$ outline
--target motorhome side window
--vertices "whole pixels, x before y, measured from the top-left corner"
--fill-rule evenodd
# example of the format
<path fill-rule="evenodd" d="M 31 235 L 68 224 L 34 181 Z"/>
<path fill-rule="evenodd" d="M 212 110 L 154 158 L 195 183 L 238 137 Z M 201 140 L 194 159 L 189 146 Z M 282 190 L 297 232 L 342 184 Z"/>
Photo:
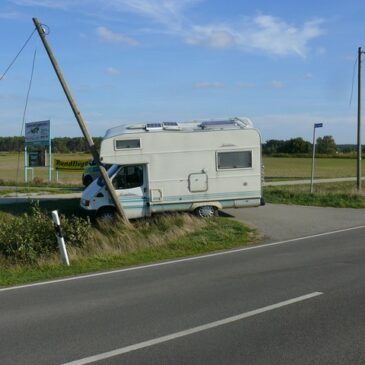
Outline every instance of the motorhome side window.
<path fill-rule="evenodd" d="M 217 164 L 218 170 L 223 169 L 249 168 L 252 168 L 252 151 L 236 151 L 232 152 L 217 152 Z"/>
<path fill-rule="evenodd" d="M 124 140 L 115 140 L 115 149 L 119 150 L 122 149 L 128 149 L 139 148 L 141 147 L 140 143 L 140 139 L 128 139 Z"/>
<path fill-rule="evenodd" d="M 115 189 L 129 189 L 139 187 L 143 185 L 143 165 L 135 165 L 133 166 L 125 166 L 120 169 L 115 177 L 114 177 L 112 182 Z"/>

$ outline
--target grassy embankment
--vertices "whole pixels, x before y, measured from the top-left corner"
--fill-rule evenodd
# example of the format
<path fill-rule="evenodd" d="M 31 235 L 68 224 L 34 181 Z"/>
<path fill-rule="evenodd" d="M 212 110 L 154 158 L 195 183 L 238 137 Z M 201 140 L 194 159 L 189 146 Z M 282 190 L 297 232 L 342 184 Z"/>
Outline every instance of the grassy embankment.
<path fill-rule="evenodd" d="M 265 187 L 264 194 L 266 202 L 271 203 L 291 204 L 334 207 L 345 208 L 365 208 L 365 194 L 357 192 L 355 180 L 351 182 L 319 183 L 314 185 L 314 193 L 310 193 L 310 188 L 309 184 L 285 186 Z M 284 180 L 309 179 L 311 172 L 311 158 L 290 158 L 264 157 L 263 161 L 265 166 L 265 181 Z M 352 159 L 326 158 L 316 158 L 315 179 L 326 178 L 356 177 L 356 160 Z M 365 166 L 364 160 L 362 161 L 364 170 Z"/>
<path fill-rule="evenodd" d="M 68 245 L 71 267 L 61 266 L 57 251 L 56 240 L 53 234 L 53 228 L 43 223 L 49 218 L 45 216 L 39 216 L 38 221 L 44 231 L 49 231 L 47 238 L 52 237 L 53 242 L 45 244 L 43 238 L 39 237 L 40 242 L 28 241 L 23 237 L 27 235 L 35 237 L 29 225 L 37 226 L 37 221 L 23 215 L 25 211 L 29 211 L 29 206 L 18 204 L 14 206 L 0 206 L 0 220 L 9 222 L 6 224 L 16 226 L 18 231 L 25 229 L 21 239 L 15 242 L 6 237 L 7 244 L 12 248 L 7 250 L 0 242 L 0 248 L 3 252 L 0 256 L 0 286 L 11 285 L 84 273 L 154 262 L 162 260 L 194 255 L 241 246 L 258 242 L 258 233 L 254 230 L 228 218 L 218 217 L 210 220 L 200 219 L 189 214 L 160 215 L 152 218 L 133 222 L 134 229 L 129 229 L 121 224 L 91 224 L 84 220 L 80 223 L 73 225 L 73 231 L 82 232 L 82 237 L 76 238 L 75 244 Z M 57 207 L 63 213 L 71 219 L 64 226 L 69 226 L 75 218 L 71 218 L 70 214 L 78 213 L 78 200 L 68 200 Z M 41 205 L 49 211 L 56 207 L 56 202 L 48 202 Z M 38 254 L 44 250 L 37 246 L 44 244 L 47 255 Z M 67 238 L 65 233 L 66 242 L 72 242 L 72 235 Z M 11 223 L 13 219 L 18 219 L 18 223 Z"/>

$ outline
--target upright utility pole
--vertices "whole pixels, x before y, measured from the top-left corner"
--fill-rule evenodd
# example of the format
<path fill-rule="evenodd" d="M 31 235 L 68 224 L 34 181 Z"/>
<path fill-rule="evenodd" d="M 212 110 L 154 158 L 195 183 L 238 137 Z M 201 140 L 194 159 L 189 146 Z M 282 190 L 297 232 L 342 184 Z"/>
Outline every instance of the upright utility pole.
<path fill-rule="evenodd" d="M 362 176 L 361 167 L 362 152 L 361 139 L 361 123 L 362 101 L 362 64 L 361 66 L 362 60 L 362 56 L 363 52 L 361 47 L 359 47 L 358 50 L 358 102 L 357 125 L 357 189 L 360 193 L 361 189 L 361 180 Z"/>
<path fill-rule="evenodd" d="M 118 215 L 121 217 L 125 224 L 130 225 L 130 223 L 126 215 L 116 194 L 113 186 L 110 180 L 104 167 L 101 163 L 100 159 L 99 154 L 93 141 L 87 129 L 86 125 L 80 112 L 79 111 L 61 71 L 50 47 L 46 38 L 45 32 L 37 18 L 33 18 L 33 21 L 55 71 L 71 107 L 77 121 L 84 136 L 86 140 L 93 158 L 99 168 L 101 176 L 103 179 L 110 194 L 116 208 Z"/>

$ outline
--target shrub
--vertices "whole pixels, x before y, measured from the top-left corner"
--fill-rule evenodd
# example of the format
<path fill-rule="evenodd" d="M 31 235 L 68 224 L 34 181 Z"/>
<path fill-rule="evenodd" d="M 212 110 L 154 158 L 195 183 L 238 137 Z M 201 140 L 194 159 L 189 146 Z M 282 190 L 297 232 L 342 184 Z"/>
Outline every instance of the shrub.
<path fill-rule="evenodd" d="M 0 255 L 15 262 L 34 263 L 39 259 L 47 257 L 54 253 L 58 250 L 57 242 L 54 231 L 53 224 L 48 214 L 40 209 L 38 204 L 34 204 L 31 209 L 31 214 L 23 214 L 22 216 L 3 219 L 0 222 Z M 67 218 L 61 215 L 61 224 L 66 243 L 67 245 L 75 247 L 82 247 L 87 242 L 90 232 L 90 221 L 76 217 Z"/>

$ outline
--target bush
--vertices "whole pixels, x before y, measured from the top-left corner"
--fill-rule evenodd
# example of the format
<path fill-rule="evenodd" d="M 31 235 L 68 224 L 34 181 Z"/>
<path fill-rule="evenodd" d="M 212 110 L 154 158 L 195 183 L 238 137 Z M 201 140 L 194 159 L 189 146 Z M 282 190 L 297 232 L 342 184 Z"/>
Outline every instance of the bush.
<path fill-rule="evenodd" d="M 40 209 L 38 204 L 34 204 L 31 209 L 31 214 L 25 214 L 19 217 L 12 217 L 0 221 L 0 255 L 15 262 L 30 263 L 34 263 L 39 259 L 48 257 L 58 251 L 58 247 L 57 242 L 52 221 L 48 214 Z M 86 244 L 90 234 L 90 230 L 91 226 L 90 221 L 77 217 L 67 218 L 61 215 L 61 225 L 64 237 L 67 245 L 75 247 L 81 247 Z"/>

